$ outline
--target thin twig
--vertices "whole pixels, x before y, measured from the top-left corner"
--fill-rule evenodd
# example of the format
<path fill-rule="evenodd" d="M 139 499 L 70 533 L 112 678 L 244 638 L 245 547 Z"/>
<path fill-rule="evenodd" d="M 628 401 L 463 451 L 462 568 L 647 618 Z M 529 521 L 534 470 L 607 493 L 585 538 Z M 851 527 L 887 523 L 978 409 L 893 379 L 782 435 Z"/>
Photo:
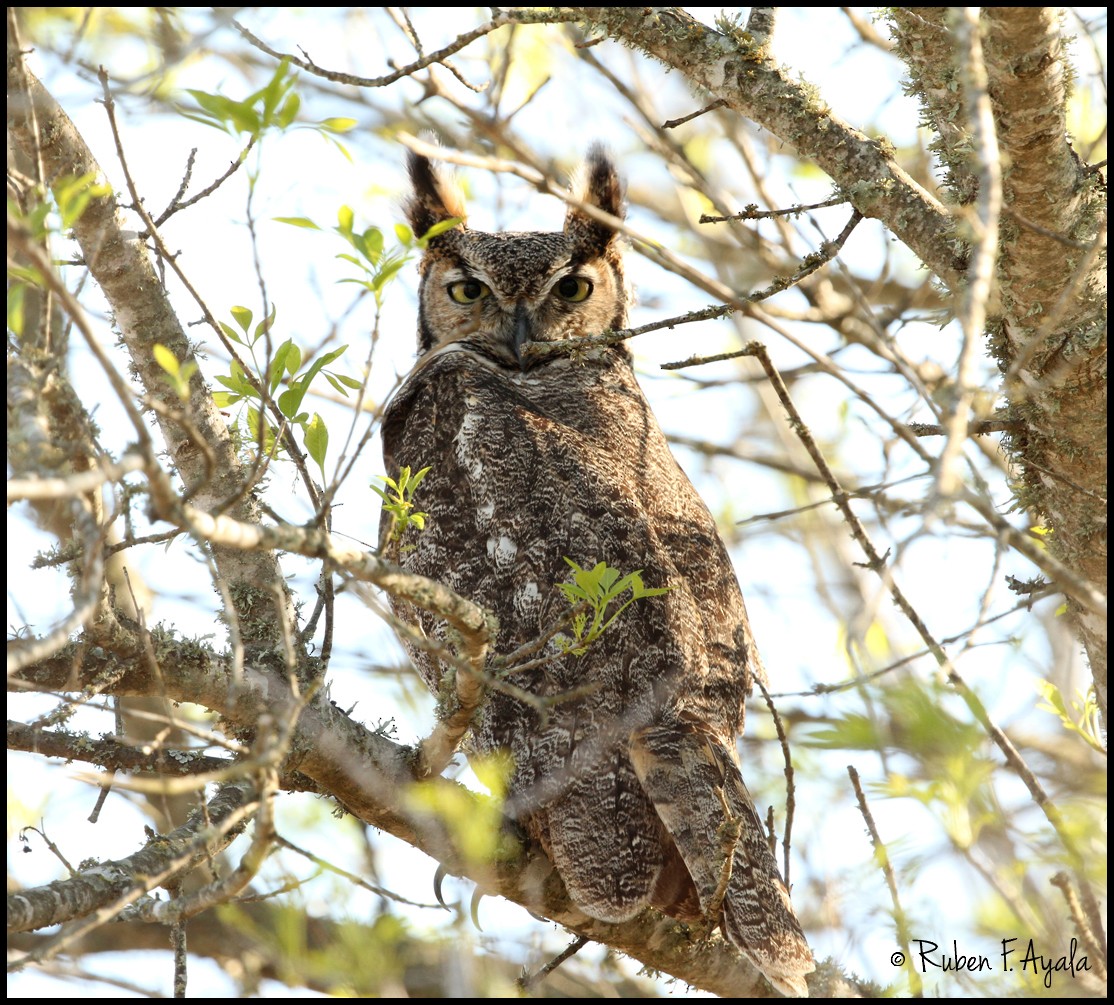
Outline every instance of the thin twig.
<path fill-rule="evenodd" d="M 881 868 L 890 893 L 897 931 L 897 938 L 902 947 L 909 977 L 910 989 L 913 997 L 923 997 L 923 985 L 920 975 L 913 964 L 913 958 L 910 948 L 910 938 L 908 920 L 901 903 L 895 876 L 886 847 L 881 839 L 866 800 L 857 770 L 849 764 L 847 770 L 854 789 L 860 810 L 868 829 L 876 858 Z"/>
<path fill-rule="evenodd" d="M 632 328 L 605 332 L 595 335 L 556 340 L 551 342 L 536 342 L 527 347 L 523 355 L 528 358 L 543 358 L 565 352 L 614 345 L 645 333 L 665 329 L 671 330 L 680 325 L 726 317 L 733 313 L 736 307 L 728 305 L 710 305 L 710 306 L 678 316 Z"/>
<path fill-rule="evenodd" d="M 783 835 L 783 877 L 786 887 L 791 889 L 790 876 L 790 861 L 791 835 L 795 810 L 795 779 L 788 739 L 780 716 L 765 684 L 756 676 L 755 681 L 760 689 L 773 719 L 784 760 L 784 772 L 786 780 L 786 820 Z"/>
<path fill-rule="evenodd" d="M 196 203 L 213 193 L 245 163 L 247 156 L 255 144 L 257 137 L 252 136 L 236 160 L 232 161 L 228 169 L 205 188 L 184 201 L 179 201 L 189 180 L 188 171 L 179 191 L 160 215 L 153 221 L 156 227 L 160 226 L 167 221 L 170 217 Z M 141 232 L 141 237 L 151 236 L 145 232 Z M 190 166 L 192 162 L 194 150 L 190 156 Z"/>
<path fill-rule="evenodd" d="M 124 890 L 89 915 L 67 926 L 58 934 L 33 950 L 8 961 L 8 972 L 18 971 L 30 964 L 52 959 L 82 937 L 108 921 L 118 917 L 125 909 L 147 893 L 194 866 L 203 857 L 214 854 L 229 844 L 258 808 L 254 789 L 247 780 L 241 779 L 223 787 L 211 801 L 212 807 L 219 808 L 220 818 L 216 827 L 206 819 L 193 819 L 162 839 L 157 867 L 151 869 L 153 853 L 148 847 L 118 862 L 99 864 L 100 874 L 134 877 Z M 142 875 L 135 871 L 142 865 Z"/>
<path fill-rule="evenodd" d="M 803 213 L 818 209 L 844 204 L 850 201 L 848 197 L 843 195 L 836 195 L 826 200 L 811 204 L 802 204 L 782 209 L 761 211 L 754 205 L 749 205 L 741 211 L 735 214 L 727 216 L 717 216 L 706 214 L 701 215 L 698 221 L 700 224 L 726 222 L 740 220 L 759 220 L 790 216 L 797 216 Z"/>
<path fill-rule="evenodd" d="M 908 476 L 893 482 L 876 484 L 852 489 L 844 489 L 848 498 L 871 499 L 876 505 L 896 508 L 900 510 L 907 510 L 911 504 L 902 500 L 890 500 L 880 494 L 885 490 L 928 476 L 926 472 Z M 797 516 L 830 505 L 833 501 L 828 497 L 812 502 L 784 510 L 761 513 L 742 520 L 736 521 L 734 526 L 740 528 L 760 522 L 771 522 L 789 517 Z M 813 473 L 813 477 L 808 480 L 823 482 L 823 477 Z M 793 471 L 799 477 L 805 477 Z"/>
<path fill-rule="evenodd" d="M 860 14 L 860 8 L 840 7 L 840 11 L 844 13 L 862 41 L 878 48 L 887 53 L 892 52 L 893 47 L 889 40 L 878 33 L 870 22 Z"/>
<path fill-rule="evenodd" d="M 696 111 L 684 116 L 678 118 L 665 121 L 661 126 L 662 129 L 670 129 L 675 128 L 685 123 L 726 105 L 726 101 L 722 99 L 718 99 Z"/>
<path fill-rule="evenodd" d="M 474 41 L 506 25 L 518 23 L 515 14 L 500 14 L 488 22 L 460 35 L 448 45 L 390 73 L 376 78 L 364 77 L 339 71 L 328 70 L 318 66 L 308 59 L 301 59 L 288 53 L 280 53 L 266 44 L 233 18 L 231 23 L 250 44 L 277 59 L 283 59 L 308 72 L 331 81 L 359 87 L 377 88 L 384 87 L 436 63 L 440 63 Z M 558 12 L 548 19 L 554 22 L 580 19 L 580 15 L 561 16 Z"/>
<path fill-rule="evenodd" d="M 524 353 L 527 358 L 543 358 L 565 352 L 578 352 L 587 348 L 613 345 L 647 332 L 691 322 L 715 319 L 730 315 L 742 307 L 763 301 L 797 284 L 832 260 L 839 252 L 855 227 L 863 218 L 858 210 L 854 210 L 847 224 L 834 241 L 826 242 L 819 251 L 806 257 L 799 268 L 790 276 L 776 278 L 765 288 L 742 297 L 735 297 L 730 304 L 710 306 L 666 321 L 650 323 L 636 328 L 530 344 Z M 693 365 L 692 360 L 676 364 L 663 364 L 662 369 L 671 370 Z M 732 358 L 727 356 L 709 357 L 706 361 L 716 358 Z"/>
<path fill-rule="evenodd" d="M 359 875 L 348 871 L 323 858 L 280 835 L 276 835 L 275 843 L 301 856 L 321 869 L 343 878 L 354 886 L 364 889 L 376 895 L 392 901 L 414 907 L 440 910 L 446 909 L 444 905 L 419 902 L 411 900 L 384 888 L 371 883 Z"/>
<path fill-rule="evenodd" d="M 976 420 L 968 422 L 967 434 L 971 436 L 978 436 L 1001 432 L 1014 432 L 1023 426 L 1021 422 L 1014 420 Z M 908 423 L 907 427 L 912 434 L 918 437 L 927 437 L 947 435 L 947 427 L 938 424 L 914 422 Z"/>
<path fill-rule="evenodd" d="M 1023 216 L 1008 206 L 1003 206 L 1002 213 L 1026 229 L 1076 250 L 1087 251 L 1091 250 L 1092 242 L 1080 242 L 1069 238 L 1062 234 L 1037 224 Z"/>
<path fill-rule="evenodd" d="M 563 963 L 574 955 L 591 940 L 583 936 L 577 936 L 568 947 L 532 975 L 525 974 L 516 980 L 515 984 L 521 991 L 528 991 L 543 980 Z"/>
<path fill-rule="evenodd" d="M 1102 981 L 1106 979 L 1106 962 L 1107 956 L 1101 942 L 1102 933 L 1094 931 L 1067 874 L 1059 871 L 1050 880 L 1051 884 L 1059 889 L 1064 899 L 1080 939 L 1086 947 L 1089 960 L 1095 961 L 1095 976 Z"/>
<path fill-rule="evenodd" d="M 20 840 L 26 842 L 24 835 L 29 831 L 37 833 L 46 845 L 48 849 L 60 862 L 70 876 L 74 876 L 78 874 L 78 870 L 75 870 L 56 843 L 47 836 L 44 823 L 40 827 L 30 826 L 25 827 L 20 830 Z"/>
<path fill-rule="evenodd" d="M 173 997 L 178 998 L 185 998 L 188 978 L 187 939 L 186 923 L 180 919 L 170 925 L 170 939 L 174 962 Z M 175 893 L 179 892 L 175 883 Z"/>

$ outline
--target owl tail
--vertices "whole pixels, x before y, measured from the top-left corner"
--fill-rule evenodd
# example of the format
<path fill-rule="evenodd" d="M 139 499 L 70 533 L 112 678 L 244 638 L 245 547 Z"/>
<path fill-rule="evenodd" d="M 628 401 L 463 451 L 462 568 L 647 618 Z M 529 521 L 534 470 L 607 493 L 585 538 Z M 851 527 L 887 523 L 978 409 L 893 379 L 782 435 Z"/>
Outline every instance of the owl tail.
<path fill-rule="evenodd" d="M 774 988 L 789 997 L 809 997 L 805 976 L 816 967 L 767 841 L 766 833 L 732 755 L 715 734 L 695 723 L 672 722 L 640 730 L 631 740 L 631 758 L 638 778 L 675 844 L 693 882 L 704 918 L 719 917 L 726 936 L 763 974 Z M 669 904 L 654 904 L 669 914 Z"/>

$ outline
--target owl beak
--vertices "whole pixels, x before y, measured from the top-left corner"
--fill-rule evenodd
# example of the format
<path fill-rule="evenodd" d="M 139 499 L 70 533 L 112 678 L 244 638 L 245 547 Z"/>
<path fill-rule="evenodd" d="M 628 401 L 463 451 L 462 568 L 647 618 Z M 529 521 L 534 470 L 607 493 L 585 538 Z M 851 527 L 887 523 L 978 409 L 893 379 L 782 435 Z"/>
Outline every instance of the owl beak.
<path fill-rule="evenodd" d="M 514 319 L 513 338 L 512 344 L 514 356 L 521 370 L 524 374 L 528 368 L 530 360 L 523 357 L 523 346 L 532 341 L 531 334 L 530 316 L 525 303 L 519 302 L 516 308 Z"/>

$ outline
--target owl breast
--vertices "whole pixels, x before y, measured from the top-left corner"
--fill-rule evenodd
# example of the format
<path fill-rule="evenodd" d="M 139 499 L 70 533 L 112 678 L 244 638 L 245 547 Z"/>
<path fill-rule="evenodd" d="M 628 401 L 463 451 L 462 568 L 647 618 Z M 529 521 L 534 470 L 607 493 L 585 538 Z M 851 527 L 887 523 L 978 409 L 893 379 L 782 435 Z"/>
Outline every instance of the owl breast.
<path fill-rule="evenodd" d="M 428 515 L 424 530 L 409 529 L 398 552 L 405 568 L 438 580 L 494 612 L 499 620 L 496 651 L 504 655 L 538 638 L 570 611 L 558 584 L 571 580 L 570 560 L 587 569 L 602 561 L 622 574 L 639 571 L 647 588 L 668 587 L 666 595 L 640 600 L 582 656 L 562 655 L 555 640 L 547 648 L 548 663 L 508 679 L 551 703 L 542 715 L 504 695 L 493 695 L 474 730 L 478 748 L 515 750 L 516 773 L 527 771 L 548 796 L 561 785 L 561 771 L 544 780 L 534 764 L 540 754 L 555 749 L 554 733 L 574 737 L 580 760 L 599 757 L 667 709 L 698 714 L 729 738 L 740 728 L 750 646 L 742 602 L 710 515 L 674 460 L 624 357 L 611 351 L 584 363 L 559 358 L 525 374 L 508 372 L 463 350 L 444 354 L 400 390 L 388 412 L 383 433 L 390 467 L 431 468 L 414 501 Z M 433 692 L 440 690 L 441 664 L 423 653 L 418 668 Z M 444 631 L 433 616 L 410 611 L 434 637 Z"/>

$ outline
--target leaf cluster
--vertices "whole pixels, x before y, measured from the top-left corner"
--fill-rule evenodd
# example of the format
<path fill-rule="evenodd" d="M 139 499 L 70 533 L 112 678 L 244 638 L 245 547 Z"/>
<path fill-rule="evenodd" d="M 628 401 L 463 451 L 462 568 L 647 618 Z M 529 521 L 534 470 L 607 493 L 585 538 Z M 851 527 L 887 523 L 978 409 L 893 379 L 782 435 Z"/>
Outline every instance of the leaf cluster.
<path fill-rule="evenodd" d="M 337 282 L 354 283 L 363 287 L 373 295 L 377 308 L 382 308 L 385 289 L 411 257 L 411 253 L 425 248 L 430 240 L 461 223 L 461 218 L 451 218 L 437 223 L 418 239 L 405 223 L 396 224 L 394 230 L 399 246 L 386 250 L 383 231 L 379 227 L 370 226 L 360 232 L 355 229 L 355 213 L 349 205 L 342 205 L 338 212 L 338 225 L 332 229 L 357 253 L 339 252 L 336 257 L 352 264 L 361 272 L 361 276 L 344 278 Z M 322 231 L 322 227 L 307 217 L 276 217 L 276 221 L 301 228 Z"/>
<path fill-rule="evenodd" d="M 254 380 L 250 379 L 239 359 L 233 359 L 228 374 L 216 375 L 215 379 L 228 390 L 214 392 L 214 400 L 218 407 L 225 408 L 247 399 L 256 402 L 247 408 L 248 431 L 252 442 L 261 442 L 265 453 L 274 454 L 279 448 L 279 427 L 266 415 L 263 388 L 270 400 L 284 380 L 288 387 L 274 400 L 284 420 L 301 429 L 306 451 L 323 471 L 328 444 L 328 429 L 320 414 L 302 411 L 303 400 L 320 373 L 338 393 L 347 397 L 347 389 L 360 389 L 361 381 L 325 368 L 346 353 L 347 345 L 329 351 L 314 359 L 304 359 L 302 351 L 292 339 L 287 339 L 261 364 L 255 360 L 255 346 L 274 324 L 278 308 L 273 308 L 270 315 L 251 328 L 253 314 L 247 307 L 233 306 L 230 312 L 240 331 L 223 321 L 220 328 L 231 341 L 248 349 L 254 364 Z"/>
<path fill-rule="evenodd" d="M 418 486 L 432 468 L 425 467 L 412 475 L 410 466 L 402 466 L 397 479 L 386 476 L 379 476 L 385 484 L 385 490 L 372 484 L 371 489 L 382 498 L 384 511 L 391 515 L 392 524 L 387 537 L 388 542 L 398 542 L 411 524 L 419 530 L 424 529 L 427 513 L 414 510 L 413 495 Z"/>
<path fill-rule="evenodd" d="M 233 135 L 247 134 L 252 140 L 258 140 L 269 130 L 285 130 L 294 125 L 301 106 L 300 96 L 293 88 L 298 79 L 298 75 L 290 70 L 289 59 L 280 62 L 270 80 L 262 87 L 238 101 L 219 93 L 212 93 L 197 89 L 186 89 L 197 105 L 193 108 L 179 106 L 179 112 L 183 117 Z M 307 125 L 326 136 L 343 134 L 355 127 L 356 119 L 332 117 Z"/>
<path fill-rule="evenodd" d="M 584 605 L 585 609 L 574 615 L 572 625 L 572 639 L 565 635 L 554 636 L 562 652 L 581 656 L 626 609 L 637 600 L 658 596 L 668 592 L 674 587 L 647 588 L 643 583 L 640 569 L 621 577 L 620 572 L 601 561 L 590 570 L 585 569 L 567 556 L 563 559 L 573 570 L 572 582 L 556 584 L 571 606 Z M 616 608 L 612 607 L 629 589 L 631 595 Z"/>

